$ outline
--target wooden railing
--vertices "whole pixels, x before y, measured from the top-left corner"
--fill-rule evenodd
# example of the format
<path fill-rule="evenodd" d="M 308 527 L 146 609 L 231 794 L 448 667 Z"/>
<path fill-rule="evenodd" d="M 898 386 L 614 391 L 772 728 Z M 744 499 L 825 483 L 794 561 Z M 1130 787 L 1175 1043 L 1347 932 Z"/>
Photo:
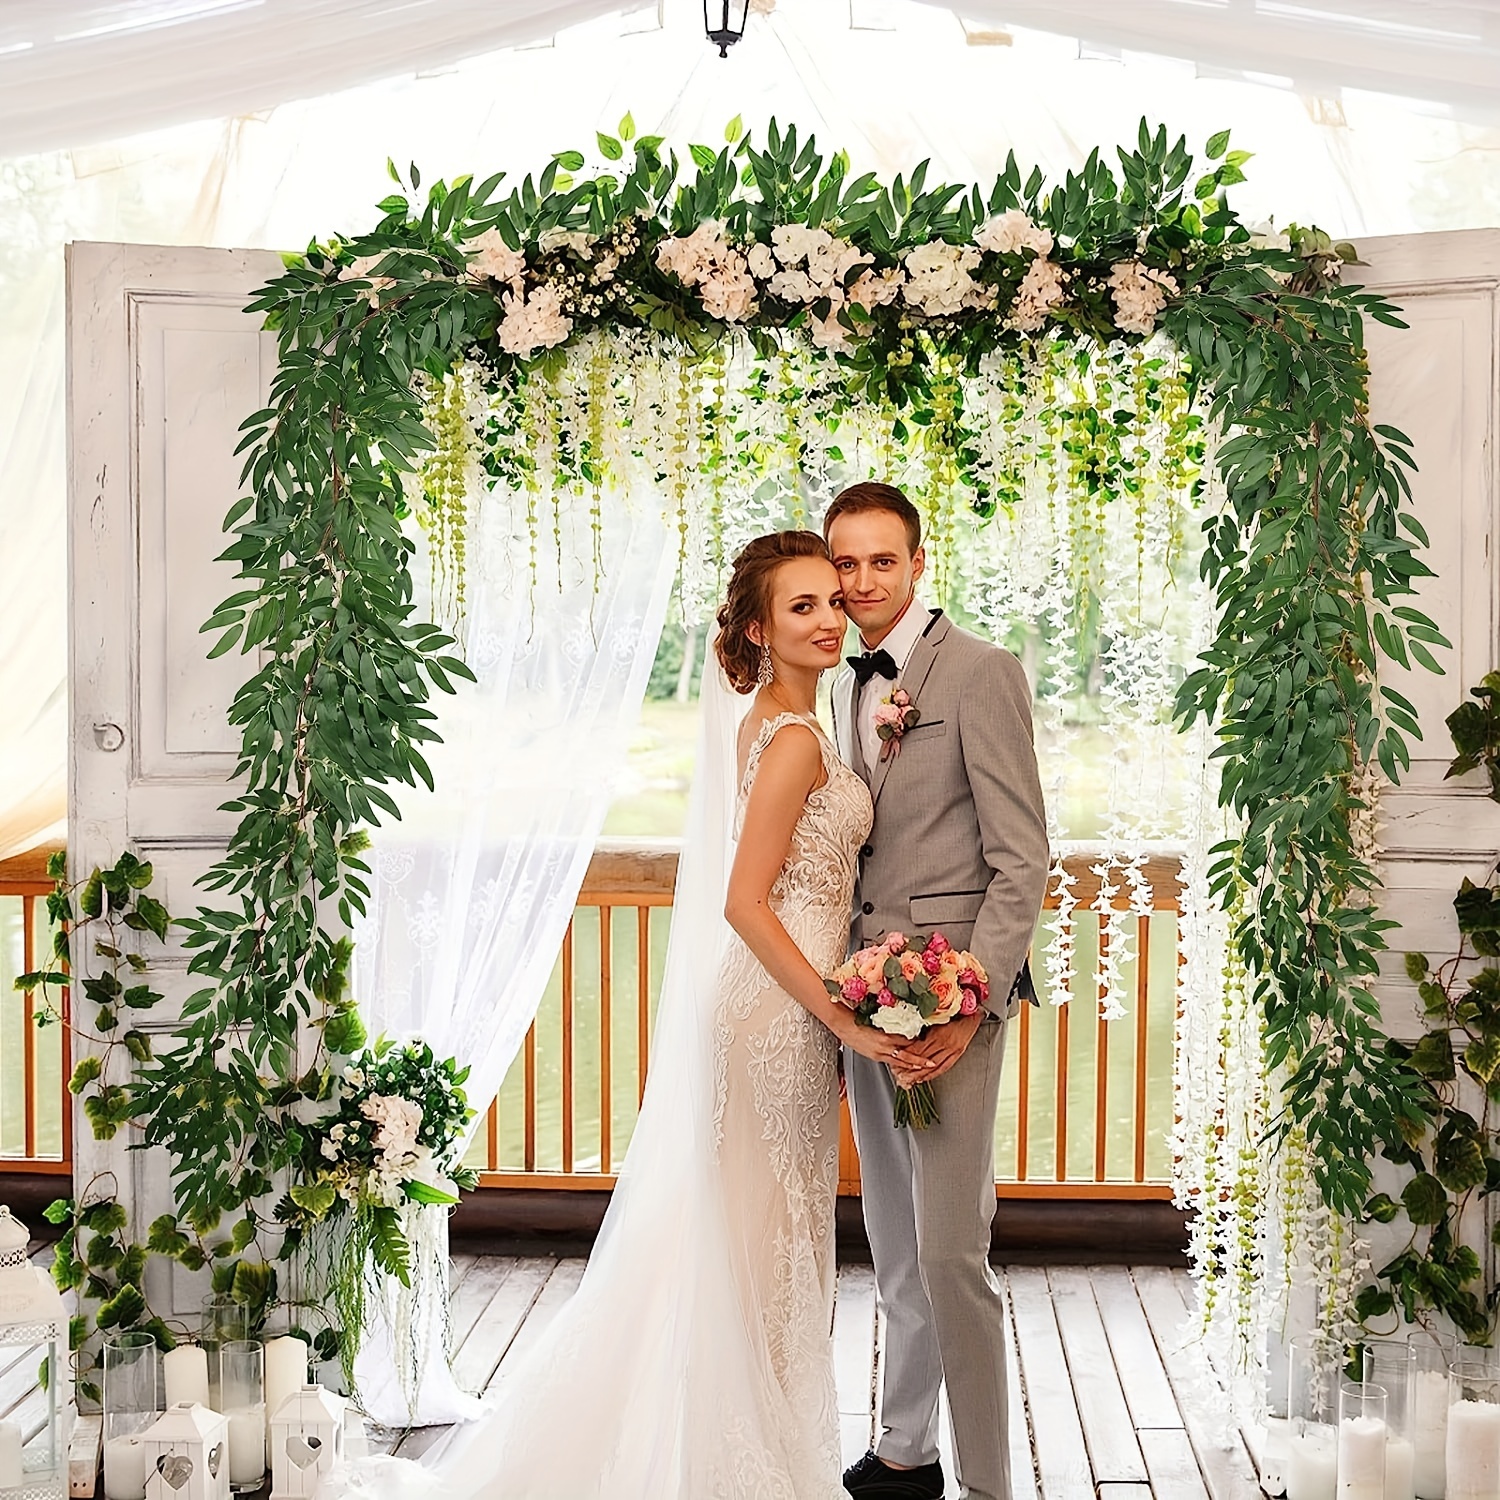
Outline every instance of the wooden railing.
<path fill-rule="evenodd" d="M 1122 968 L 1135 1002 L 1122 1020 L 1104 1021 L 1092 989 L 1098 943 L 1109 940 L 1089 906 L 1098 894 L 1097 857 L 1083 852 L 1064 862 L 1074 879 L 1075 1005 L 1024 1007 L 1008 1041 L 996 1131 L 997 1193 L 1003 1196 L 1083 1198 L 1169 1198 L 1172 1054 L 1176 1011 L 1178 860 L 1173 853 L 1151 858 L 1144 872 L 1153 890 L 1153 911 L 1147 917 L 1124 916 L 1134 952 Z M 591 863 L 548 993 L 468 1158 L 489 1188 L 597 1189 L 610 1187 L 629 1138 L 646 1078 L 654 1006 L 664 957 L 676 855 L 664 846 L 601 847 Z M 859 1193 L 858 1161 L 845 1112 L 839 1191 Z M 1042 975 L 1057 902 L 1049 895 L 1032 964 Z"/>
<path fill-rule="evenodd" d="M 65 1088 L 72 1069 L 69 1031 L 65 1025 L 38 1026 L 35 1019 L 41 999 L 14 989 L 14 977 L 47 964 L 51 955 L 45 900 L 54 883 L 45 875 L 50 846 L 0 863 L 0 1170 L 65 1176 L 71 1173 L 72 1143 L 71 1097 Z M 61 996 L 66 1015 L 67 991 Z"/>

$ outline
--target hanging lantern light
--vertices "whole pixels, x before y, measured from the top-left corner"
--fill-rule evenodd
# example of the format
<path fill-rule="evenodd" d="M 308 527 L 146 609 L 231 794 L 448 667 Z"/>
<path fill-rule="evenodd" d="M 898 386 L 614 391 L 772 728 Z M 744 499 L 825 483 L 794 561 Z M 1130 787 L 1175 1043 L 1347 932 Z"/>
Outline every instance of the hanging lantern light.
<path fill-rule="evenodd" d="M 727 49 L 743 37 L 750 0 L 704 0 L 704 21 L 706 34 L 711 43 L 718 46 L 720 58 L 727 58 Z M 738 12 L 738 26 L 733 25 L 732 12 Z"/>

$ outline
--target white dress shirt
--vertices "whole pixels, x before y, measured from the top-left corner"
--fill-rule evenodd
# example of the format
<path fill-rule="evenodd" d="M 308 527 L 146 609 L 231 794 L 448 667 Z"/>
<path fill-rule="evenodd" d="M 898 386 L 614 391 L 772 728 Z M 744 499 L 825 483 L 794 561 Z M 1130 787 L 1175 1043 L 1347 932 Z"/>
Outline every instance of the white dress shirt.
<path fill-rule="evenodd" d="M 879 762 L 884 744 L 876 733 L 875 710 L 899 683 L 899 675 L 895 682 L 874 674 L 858 691 L 857 723 L 861 749 L 868 771 L 872 773 Z M 905 611 L 877 648 L 889 652 L 900 673 L 904 668 L 916 643 L 931 622 L 933 616 L 918 598 L 914 598 Z"/>

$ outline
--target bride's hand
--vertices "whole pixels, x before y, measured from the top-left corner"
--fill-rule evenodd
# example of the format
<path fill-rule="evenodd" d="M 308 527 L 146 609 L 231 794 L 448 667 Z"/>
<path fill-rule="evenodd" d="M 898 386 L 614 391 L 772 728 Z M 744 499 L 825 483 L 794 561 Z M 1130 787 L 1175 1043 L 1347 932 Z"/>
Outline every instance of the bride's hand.
<path fill-rule="evenodd" d="M 873 1027 L 859 1025 L 850 1012 L 848 1022 L 838 1028 L 839 1040 L 856 1052 L 873 1060 L 904 1071 L 915 1065 L 915 1056 L 907 1052 L 904 1039 L 893 1037 Z"/>

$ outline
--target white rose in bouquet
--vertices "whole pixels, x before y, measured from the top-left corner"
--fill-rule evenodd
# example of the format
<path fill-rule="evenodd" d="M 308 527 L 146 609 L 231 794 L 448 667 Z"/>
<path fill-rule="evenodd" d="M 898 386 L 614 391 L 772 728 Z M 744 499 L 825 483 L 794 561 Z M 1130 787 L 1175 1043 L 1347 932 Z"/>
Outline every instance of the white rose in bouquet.
<path fill-rule="evenodd" d="M 926 1023 L 918 1009 L 910 1005 L 899 1003 L 877 1008 L 870 1017 L 870 1025 L 887 1033 L 909 1039 L 914 1039 L 921 1033 Z"/>

